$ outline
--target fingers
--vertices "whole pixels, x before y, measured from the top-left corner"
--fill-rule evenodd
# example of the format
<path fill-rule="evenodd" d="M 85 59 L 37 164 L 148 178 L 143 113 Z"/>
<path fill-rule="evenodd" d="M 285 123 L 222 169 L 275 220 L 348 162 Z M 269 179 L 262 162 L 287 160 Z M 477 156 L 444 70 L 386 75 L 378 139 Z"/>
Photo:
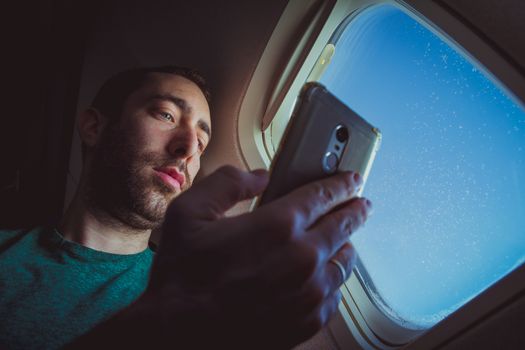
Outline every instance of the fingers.
<path fill-rule="evenodd" d="M 356 261 L 356 253 L 352 243 L 346 242 L 336 254 L 329 259 L 323 262 L 322 264 L 312 277 L 305 283 L 301 287 L 297 293 L 291 295 L 286 301 L 289 305 L 296 309 L 291 309 L 293 313 L 299 315 L 303 312 L 308 312 L 313 309 L 324 303 L 327 298 L 339 289 L 339 288 L 351 274 Z"/>
<path fill-rule="evenodd" d="M 292 339 L 294 343 L 300 343 L 312 337 L 324 327 L 325 327 L 337 311 L 342 298 L 342 293 L 338 289 L 326 297 L 321 304 L 307 315 L 306 317 L 300 317 L 289 320 L 292 322 L 286 322 L 287 319 L 280 320 L 283 325 L 281 328 L 287 330 L 286 335 Z M 295 327 L 291 328 L 287 325 L 294 323 Z"/>
<path fill-rule="evenodd" d="M 352 244 L 347 241 L 341 248 L 333 257 L 329 259 L 328 263 L 326 264 L 325 275 L 329 285 L 335 290 L 341 286 L 350 276 L 355 265 L 357 255 L 354 248 Z"/>
<path fill-rule="evenodd" d="M 312 336 L 325 326 L 337 311 L 342 296 L 339 288 L 345 281 L 339 268 L 335 263 L 327 262 L 324 270 L 319 276 L 306 286 L 301 293 L 297 295 L 292 299 L 287 301 L 287 306 L 282 309 L 289 312 L 290 318 L 283 318 L 284 322 L 292 322 L 296 324 L 301 324 L 301 327 L 296 329 L 295 337 L 306 339 Z M 357 257 L 354 247 L 347 241 L 341 248 L 332 258 L 342 265 L 347 279 L 350 276 L 356 261 Z"/>
<path fill-rule="evenodd" d="M 338 288 L 337 290 L 330 295 L 319 309 L 305 322 L 304 327 L 304 335 L 309 334 L 308 338 L 313 336 L 328 324 L 328 323 L 335 314 L 342 299 L 342 295 Z"/>
<path fill-rule="evenodd" d="M 323 255 L 330 257 L 334 255 L 348 239 L 351 233 L 355 232 L 358 228 L 364 224 L 372 208 L 370 201 L 364 198 L 355 198 L 340 208 L 333 212 L 328 214 L 306 232 L 306 238 L 321 251 Z"/>
<path fill-rule="evenodd" d="M 190 217 L 211 220 L 222 217 L 225 212 L 240 201 L 252 198 L 260 194 L 264 189 L 268 182 L 268 176 L 267 171 L 261 169 L 250 172 L 242 171 L 232 166 L 223 166 L 197 184 L 174 200 L 168 209 L 167 214 L 167 218 L 176 215 L 183 215 L 186 219 Z"/>
<path fill-rule="evenodd" d="M 305 229 L 309 227 L 314 223 L 322 216 L 337 206 L 347 201 L 356 195 L 362 183 L 362 178 L 358 173 L 350 172 L 345 172 L 305 185 L 265 207 L 271 208 L 277 213 L 284 211 L 285 213 L 288 208 L 294 208 L 295 220 L 298 225 L 297 229 Z"/>
<path fill-rule="evenodd" d="M 296 288 L 317 274 L 320 270 L 324 271 L 328 261 L 348 240 L 349 235 L 360 227 L 365 221 L 372 207 L 368 200 L 361 198 L 355 198 L 326 214 L 307 230 L 302 229 L 301 217 L 296 214 L 297 206 L 285 206 L 281 203 L 272 208 L 275 202 L 260 208 L 249 216 L 250 221 L 258 224 L 250 226 L 257 228 L 264 228 L 259 236 L 257 229 L 251 237 L 258 240 L 257 246 L 261 251 L 265 251 L 265 265 L 263 270 L 272 271 L 267 277 L 269 284 L 281 285 L 291 289 Z M 351 187 L 357 191 L 359 179 Z M 253 221 L 254 213 L 257 217 L 257 221 Z"/>

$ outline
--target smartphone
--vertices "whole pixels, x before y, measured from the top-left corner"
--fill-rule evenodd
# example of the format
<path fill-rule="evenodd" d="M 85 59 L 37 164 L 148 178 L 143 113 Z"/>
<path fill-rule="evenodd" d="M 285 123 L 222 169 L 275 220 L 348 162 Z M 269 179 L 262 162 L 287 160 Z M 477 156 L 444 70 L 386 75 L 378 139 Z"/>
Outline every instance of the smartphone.
<path fill-rule="evenodd" d="M 375 157 L 380 146 L 382 135 L 378 128 L 374 127 L 333 95 L 322 84 L 315 82 L 310 82 L 305 84 L 300 93 L 290 120 L 270 169 L 270 181 L 265 191 L 259 199 L 256 206 L 262 205 L 286 194 L 296 188 L 311 182 L 334 174 L 340 171 L 356 171 L 363 177 L 363 184 L 357 196 L 361 195 Z"/>

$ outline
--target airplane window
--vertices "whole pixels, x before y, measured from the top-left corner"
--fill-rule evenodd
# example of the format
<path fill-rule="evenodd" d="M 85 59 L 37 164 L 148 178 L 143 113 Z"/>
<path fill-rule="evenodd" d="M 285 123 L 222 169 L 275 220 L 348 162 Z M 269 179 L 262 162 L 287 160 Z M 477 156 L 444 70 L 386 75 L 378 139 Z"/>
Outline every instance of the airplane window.
<path fill-rule="evenodd" d="M 352 237 L 373 290 L 371 294 L 377 303 L 393 317 L 421 328 L 432 326 L 517 267 L 525 261 L 525 120 L 525 113 L 508 92 L 459 49 L 450 44 L 397 6 L 389 5 L 376 5 L 349 19 L 334 36 L 335 53 L 330 64 L 320 79 L 334 94 L 383 132 L 383 141 L 365 189 L 365 195 L 374 202 L 375 212 L 365 227 Z"/>

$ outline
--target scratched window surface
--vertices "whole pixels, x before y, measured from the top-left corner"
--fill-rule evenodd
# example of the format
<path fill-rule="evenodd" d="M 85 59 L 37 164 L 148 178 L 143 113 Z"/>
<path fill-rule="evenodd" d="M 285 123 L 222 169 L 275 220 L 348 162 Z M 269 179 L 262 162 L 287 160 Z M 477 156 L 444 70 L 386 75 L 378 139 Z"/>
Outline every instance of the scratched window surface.
<path fill-rule="evenodd" d="M 525 258 L 525 113 L 513 99 L 478 66 L 400 9 L 391 5 L 379 5 L 366 10 L 350 20 L 335 43 L 335 55 L 320 81 L 349 106 L 382 131 L 383 141 L 367 183 L 364 195 L 373 201 L 375 210 L 365 227 L 353 235 L 352 240 L 375 289 L 372 293 L 391 315 L 423 328 L 432 326 L 523 263 Z"/>

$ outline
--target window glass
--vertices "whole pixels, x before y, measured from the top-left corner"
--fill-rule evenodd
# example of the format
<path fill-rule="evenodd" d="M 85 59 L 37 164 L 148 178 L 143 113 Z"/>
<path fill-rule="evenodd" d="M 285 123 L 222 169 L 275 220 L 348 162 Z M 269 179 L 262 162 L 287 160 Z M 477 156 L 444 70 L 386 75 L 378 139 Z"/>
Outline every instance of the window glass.
<path fill-rule="evenodd" d="M 525 113 L 505 91 L 459 50 L 451 46 L 401 9 L 392 5 L 379 5 L 367 9 L 351 19 L 341 32 L 334 36 L 335 54 L 320 81 L 349 106 L 382 131 L 383 141 L 370 175 L 364 194 L 373 201 L 375 210 L 365 227 L 353 235 L 352 240 L 374 288 L 372 295 L 393 316 L 419 327 L 430 327 L 525 261 Z"/>

